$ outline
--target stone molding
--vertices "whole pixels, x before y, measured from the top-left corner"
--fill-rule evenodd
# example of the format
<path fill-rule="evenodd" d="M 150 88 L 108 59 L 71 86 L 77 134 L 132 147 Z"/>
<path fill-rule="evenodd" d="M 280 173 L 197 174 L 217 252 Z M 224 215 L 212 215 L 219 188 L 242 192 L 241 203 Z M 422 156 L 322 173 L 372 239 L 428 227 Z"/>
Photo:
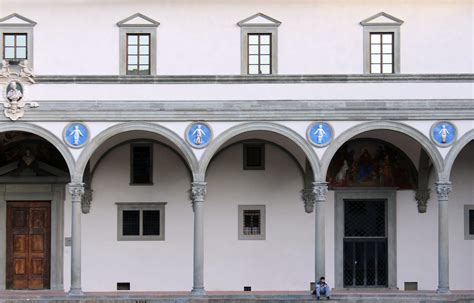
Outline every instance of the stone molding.
<path fill-rule="evenodd" d="M 328 187 L 327 182 L 313 182 L 313 188 L 312 190 L 315 196 L 315 202 L 318 203 L 325 202 L 327 197 L 328 191 Z"/>
<path fill-rule="evenodd" d="M 467 144 L 474 140 L 474 129 L 469 131 L 461 137 L 452 145 L 450 150 L 445 158 L 444 174 L 443 176 L 445 180 L 449 180 L 451 171 L 455 161 L 461 151 L 465 148 Z"/>
<path fill-rule="evenodd" d="M 71 194 L 72 198 L 72 203 L 81 203 L 82 197 L 84 194 L 84 184 L 82 183 L 69 183 L 68 186 L 69 193 Z"/>
<path fill-rule="evenodd" d="M 468 82 L 466 83 L 474 82 L 474 73 L 465 73 L 461 74 L 303 74 L 281 75 L 206 75 L 149 75 L 137 76 L 115 75 L 36 75 L 35 82 L 42 84 L 135 84 L 200 84 L 206 83 L 213 84 L 239 84 L 246 83 L 250 84 L 267 83 L 343 83 L 361 82 L 363 83 L 382 82 Z"/>
<path fill-rule="evenodd" d="M 301 196 L 304 203 L 305 212 L 308 213 L 312 213 L 314 210 L 315 199 L 315 195 L 313 191 L 313 189 L 305 189 L 301 190 Z"/>
<path fill-rule="evenodd" d="M 438 200 L 441 202 L 442 201 L 448 201 L 449 197 L 449 193 L 452 191 L 452 187 L 451 182 L 447 181 L 445 181 L 435 182 L 436 186 L 436 191 L 438 196 Z"/>
<path fill-rule="evenodd" d="M 415 199 L 417 202 L 418 213 L 426 213 L 428 200 L 430 199 L 430 189 L 417 189 L 415 193 Z"/>
<path fill-rule="evenodd" d="M 198 203 L 203 203 L 205 198 L 205 196 L 207 193 L 207 189 L 206 182 L 192 182 L 191 192 L 191 196 L 192 204 L 193 211 L 195 211 L 195 204 Z"/>

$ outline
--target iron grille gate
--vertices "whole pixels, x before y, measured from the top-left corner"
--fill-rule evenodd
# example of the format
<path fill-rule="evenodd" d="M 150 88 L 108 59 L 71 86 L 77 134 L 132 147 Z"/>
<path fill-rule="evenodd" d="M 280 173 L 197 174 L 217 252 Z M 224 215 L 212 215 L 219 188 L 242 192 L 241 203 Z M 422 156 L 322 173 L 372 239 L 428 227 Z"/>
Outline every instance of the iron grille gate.
<path fill-rule="evenodd" d="M 386 223 L 386 201 L 380 200 L 371 200 L 367 201 L 353 200 L 344 200 L 344 246 L 343 250 L 344 266 L 343 271 L 344 287 L 387 287 L 388 277 Z"/>

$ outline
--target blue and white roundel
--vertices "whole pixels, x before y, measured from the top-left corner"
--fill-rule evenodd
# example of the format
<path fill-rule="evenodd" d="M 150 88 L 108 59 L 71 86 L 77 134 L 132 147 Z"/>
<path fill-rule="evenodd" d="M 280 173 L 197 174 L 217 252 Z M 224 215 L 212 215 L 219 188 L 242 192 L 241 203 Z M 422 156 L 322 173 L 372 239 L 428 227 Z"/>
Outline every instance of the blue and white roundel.
<path fill-rule="evenodd" d="M 204 123 L 192 123 L 188 128 L 186 134 L 186 138 L 189 144 L 190 143 L 193 147 L 198 148 L 202 148 L 208 145 L 212 137 L 212 131 L 208 125 Z"/>
<path fill-rule="evenodd" d="M 69 146 L 76 148 L 82 147 L 88 140 L 89 136 L 89 131 L 85 125 L 81 123 L 72 123 L 68 125 L 64 131 L 64 139 Z"/>
<path fill-rule="evenodd" d="M 327 145 L 331 142 L 333 136 L 333 132 L 332 128 L 328 123 L 324 122 L 317 122 L 312 124 L 311 124 L 309 128 L 308 129 L 307 136 L 311 143 L 316 146 L 321 147 Z"/>
<path fill-rule="evenodd" d="M 436 143 L 441 146 L 447 146 L 451 144 L 455 141 L 456 137 L 456 129 L 455 127 L 452 123 L 445 121 L 444 121 L 434 124 L 431 130 L 431 134 L 432 140 Z"/>

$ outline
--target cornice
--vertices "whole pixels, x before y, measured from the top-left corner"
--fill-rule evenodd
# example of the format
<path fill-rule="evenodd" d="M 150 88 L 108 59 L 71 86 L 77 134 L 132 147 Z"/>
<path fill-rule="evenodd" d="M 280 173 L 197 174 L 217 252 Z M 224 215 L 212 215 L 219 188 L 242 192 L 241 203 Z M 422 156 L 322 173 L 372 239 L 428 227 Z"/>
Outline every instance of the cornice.
<path fill-rule="evenodd" d="M 295 74 L 289 75 L 269 75 L 263 76 L 259 75 L 255 76 L 243 75 L 165 75 L 143 76 L 103 75 L 37 75 L 35 79 L 37 83 L 54 84 L 157 84 L 239 84 L 246 83 L 250 84 L 261 83 L 324 83 L 371 82 L 474 82 L 474 74 L 468 73 L 463 74 L 395 74 L 385 75 L 357 74 L 307 75 L 309 74 L 299 75 Z"/>

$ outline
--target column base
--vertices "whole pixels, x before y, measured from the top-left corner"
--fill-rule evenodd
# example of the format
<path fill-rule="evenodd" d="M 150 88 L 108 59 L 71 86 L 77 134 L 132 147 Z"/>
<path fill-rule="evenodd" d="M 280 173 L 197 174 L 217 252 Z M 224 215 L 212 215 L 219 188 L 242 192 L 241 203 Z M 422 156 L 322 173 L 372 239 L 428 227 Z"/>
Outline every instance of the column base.
<path fill-rule="evenodd" d="M 83 296 L 84 294 L 81 288 L 75 289 L 71 288 L 68 293 L 69 296 Z"/>
<path fill-rule="evenodd" d="M 451 294 L 451 292 L 449 288 L 450 287 L 437 287 L 439 288 L 435 291 L 439 294 Z"/>
<path fill-rule="evenodd" d="M 205 290 L 203 289 L 205 288 L 193 288 L 191 292 L 191 295 L 194 296 L 205 296 L 206 294 Z"/>

